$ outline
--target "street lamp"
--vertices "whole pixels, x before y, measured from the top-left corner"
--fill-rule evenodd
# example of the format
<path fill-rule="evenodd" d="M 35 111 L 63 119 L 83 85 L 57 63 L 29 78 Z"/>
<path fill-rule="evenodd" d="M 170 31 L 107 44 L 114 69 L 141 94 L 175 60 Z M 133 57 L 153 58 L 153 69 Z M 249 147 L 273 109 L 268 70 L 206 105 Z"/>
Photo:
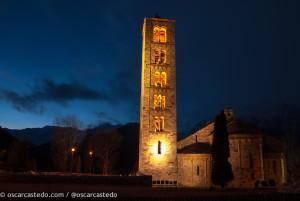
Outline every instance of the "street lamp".
<path fill-rule="evenodd" d="M 91 162 L 90 169 L 90 173 L 92 173 L 93 161 L 93 153 L 94 155 L 93 151 L 89 151 L 89 153 L 88 153 L 90 157 Z"/>
<path fill-rule="evenodd" d="M 74 154 L 76 150 L 75 146 L 74 148 L 73 146 L 71 149 L 71 174 L 73 171 L 73 160 Z"/>

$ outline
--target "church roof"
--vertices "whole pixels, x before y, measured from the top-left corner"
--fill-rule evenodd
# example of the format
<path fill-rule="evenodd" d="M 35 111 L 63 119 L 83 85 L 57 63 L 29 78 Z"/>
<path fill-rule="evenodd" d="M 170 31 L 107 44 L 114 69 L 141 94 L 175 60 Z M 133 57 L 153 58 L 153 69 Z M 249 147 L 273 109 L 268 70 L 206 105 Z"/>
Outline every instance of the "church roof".
<path fill-rule="evenodd" d="M 207 143 L 203 143 L 200 142 L 196 143 L 186 146 L 181 149 L 178 150 L 178 153 L 186 154 L 193 153 L 193 154 L 200 153 L 204 154 L 209 153 L 211 153 L 211 145 Z"/>

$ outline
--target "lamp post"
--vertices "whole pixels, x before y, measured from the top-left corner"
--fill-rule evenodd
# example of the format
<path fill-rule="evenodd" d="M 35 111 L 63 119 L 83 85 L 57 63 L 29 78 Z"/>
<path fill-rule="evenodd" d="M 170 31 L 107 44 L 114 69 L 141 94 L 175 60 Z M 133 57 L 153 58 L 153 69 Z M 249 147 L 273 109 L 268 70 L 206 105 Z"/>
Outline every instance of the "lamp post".
<path fill-rule="evenodd" d="M 73 171 L 73 160 L 74 154 L 76 150 L 75 146 L 74 148 L 73 146 L 71 149 L 71 174 Z"/>
<path fill-rule="evenodd" d="M 90 167 L 90 173 L 92 173 L 93 161 L 93 151 L 89 151 L 89 153 L 88 153 L 90 157 L 91 162 Z"/>

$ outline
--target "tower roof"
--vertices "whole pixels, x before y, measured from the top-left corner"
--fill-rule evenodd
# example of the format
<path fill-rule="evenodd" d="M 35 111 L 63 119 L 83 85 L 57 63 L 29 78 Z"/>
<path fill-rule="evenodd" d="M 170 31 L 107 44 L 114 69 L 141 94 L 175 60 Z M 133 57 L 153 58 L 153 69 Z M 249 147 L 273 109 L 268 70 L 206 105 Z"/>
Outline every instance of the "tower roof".
<path fill-rule="evenodd" d="M 151 19 L 149 20 L 160 21 L 170 22 L 174 22 L 177 20 L 173 19 L 161 18 L 162 17 L 157 18 L 156 16 L 152 18 L 145 17 L 144 20 Z"/>

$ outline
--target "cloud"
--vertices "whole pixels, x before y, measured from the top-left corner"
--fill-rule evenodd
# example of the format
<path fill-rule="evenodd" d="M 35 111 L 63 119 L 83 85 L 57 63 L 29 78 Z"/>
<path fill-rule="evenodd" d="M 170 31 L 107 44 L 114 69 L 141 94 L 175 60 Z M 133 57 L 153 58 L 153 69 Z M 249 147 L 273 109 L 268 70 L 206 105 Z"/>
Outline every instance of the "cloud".
<path fill-rule="evenodd" d="M 109 99 L 108 95 L 104 92 L 100 92 L 89 88 L 75 81 L 68 83 L 62 83 L 58 84 L 49 79 L 45 79 L 37 84 L 33 87 L 31 92 L 27 94 L 23 94 L 10 90 L 0 90 L 0 99 L 4 100 L 11 104 L 13 107 L 19 111 L 27 111 L 37 113 L 43 113 L 45 109 L 43 103 L 48 102 L 52 102 L 63 105 L 67 105 L 68 102 L 75 100 L 107 100 Z"/>
<path fill-rule="evenodd" d="M 76 100 L 97 101 L 104 101 L 115 104 L 122 102 L 126 102 L 130 104 L 136 104 L 138 97 L 138 88 L 134 89 L 132 86 L 132 80 L 130 76 L 126 73 L 122 72 L 117 74 L 116 79 L 112 80 L 107 84 L 105 89 L 101 91 L 96 90 L 88 87 L 82 84 L 77 81 L 61 83 L 57 83 L 49 79 L 45 79 L 41 81 L 36 82 L 29 93 L 20 93 L 13 90 L 0 89 L 0 100 L 3 100 L 11 104 L 16 110 L 24 112 L 30 112 L 38 114 L 44 113 L 46 109 L 45 104 L 50 102 L 62 105 L 67 106 L 69 102 Z M 111 119 L 111 121 L 116 122 L 115 120 Z"/>
<path fill-rule="evenodd" d="M 48 100 L 59 103 L 63 103 L 68 101 L 77 99 L 82 100 L 102 100 L 106 99 L 106 97 L 105 93 L 102 93 L 98 91 L 91 89 L 77 82 L 67 83 L 57 84 L 50 80 L 44 80 L 43 83 L 43 88 L 44 92 L 42 95 L 44 96 L 45 100 Z"/>
<path fill-rule="evenodd" d="M 27 95 L 21 95 L 13 91 L 7 90 L 3 90 L 1 91 L 0 92 L 0 99 L 6 100 L 8 102 L 13 105 L 13 107 L 19 111 L 29 111 L 40 114 L 44 112 L 44 108 L 43 106 L 38 104 L 38 99 L 36 99 L 36 96 L 38 96 L 38 93 Z"/>

